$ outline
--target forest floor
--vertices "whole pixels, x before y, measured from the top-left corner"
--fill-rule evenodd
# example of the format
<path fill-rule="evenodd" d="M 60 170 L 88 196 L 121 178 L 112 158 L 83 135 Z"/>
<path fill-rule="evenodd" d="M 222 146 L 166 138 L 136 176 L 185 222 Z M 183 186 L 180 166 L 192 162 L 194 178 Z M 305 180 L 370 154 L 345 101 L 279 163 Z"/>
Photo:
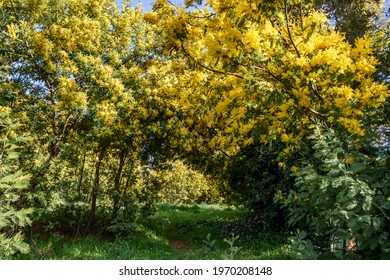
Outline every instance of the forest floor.
<path fill-rule="evenodd" d="M 24 255 L 20 254 L 15 256 L 16 259 L 68 259 L 75 260 L 79 259 L 94 260 L 137 260 L 180 259 L 184 260 L 209 259 L 289 259 L 290 257 L 287 241 L 287 235 L 262 229 L 261 225 L 254 221 L 244 209 L 215 205 L 207 205 L 177 206 L 166 204 L 159 204 L 158 209 L 150 218 L 140 221 L 135 232 L 113 238 L 91 235 L 75 238 L 68 237 L 60 234 L 54 234 L 44 237 L 33 234 L 27 240 L 31 247 L 30 253 Z"/>

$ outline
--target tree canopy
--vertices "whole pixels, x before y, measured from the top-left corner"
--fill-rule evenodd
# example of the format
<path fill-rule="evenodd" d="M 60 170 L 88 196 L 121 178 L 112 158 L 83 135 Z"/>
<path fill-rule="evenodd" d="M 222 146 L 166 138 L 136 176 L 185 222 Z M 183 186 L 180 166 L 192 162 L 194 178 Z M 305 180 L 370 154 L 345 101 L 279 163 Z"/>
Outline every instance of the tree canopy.
<path fill-rule="evenodd" d="M 0 167 L 0 207 L 6 206 L 19 221 L 6 218 L 8 212 L 0 212 L 0 241 L 8 246 L 10 252 L 27 250 L 16 230 L 28 225 L 39 232 L 41 226 L 76 236 L 100 230 L 116 235 L 133 230 L 137 220 L 152 213 L 156 201 L 167 201 L 175 203 L 211 202 L 231 202 L 251 208 L 265 225 L 305 230 L 319 255 L 329 253 L 330 243 L 342 239 L 357 239 L 362 256 L 368 251 L 385 255 L 388 249 L 389 205 L 388 176 L 384 171 L 388 168 L 389 118 L 388 110 L 389 21 L 383 14 L 383 1 L 258 0 L 246 1 L 229 0 L 185 1 L 183 5 L 174 5 L 166 0 L 155 0 L 152 13 L 123 1 L 121 7 L 111 0 L 2 0 L 0 4 L 0 97 L 1 128 Z M 335 211 L 324 211 L 336 203 L 338 207 Z M 365 226 L 373 227 L 371 231 L 363 233 Z"/>

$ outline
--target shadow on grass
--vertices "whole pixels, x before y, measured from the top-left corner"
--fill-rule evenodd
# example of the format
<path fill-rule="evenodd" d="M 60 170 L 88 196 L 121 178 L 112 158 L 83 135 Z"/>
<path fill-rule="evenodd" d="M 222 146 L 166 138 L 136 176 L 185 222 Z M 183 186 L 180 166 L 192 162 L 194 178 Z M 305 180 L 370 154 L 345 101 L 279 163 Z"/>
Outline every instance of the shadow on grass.
<path fill-rule="evenodd" d="M 13 259 L 25 260 L 34 259 L 48 260 L 52 259 L 67 260 L 130 260 L 135 259 L 139 260 L 156 259 L 172 259 L 174 255 L 173 251 L 169 245 L 168 240 L 155 234 L 151 231 L 146 231 L 142 232 L 137 232 L 131 235 L 120 237 L 114 240 L 108 240 L 98 236 L 90 235 L 79 238 L 71 238 L 62 236 L 56 234 L 44 239 L 34 236 L 29 240 L 31 251 L 27 254 L 16 254 Z"/>
<path fill-rule="evenodd" d="M 147 219 L 140 221 L 136 230 L 122 236 L 108 238 L 103 236 L 89 235 L 78 238 L 73 238 L 58 234 L 52 234 L 48 236 L 32 235 L 28 241 L 31 246 L 31 252 L 25 255 L 21 254 L 14 255 L 14 259 L 22 259 L 99 260 L 137 260 L 202 259 L 223 259 L 223 255 L 229 247 L 226 241 L 233 233 L 239 237 L 233 245 L 240 248 L 240 252 L 234 257 L 238 259 L 289 259 L 285 234 L 272 232 L 263 229 L 260 223 L 250 219 L 248 212 L 242 209 L 216 205 L 177 206 L 165 204 L 160 204 L 157 212 Z"/>

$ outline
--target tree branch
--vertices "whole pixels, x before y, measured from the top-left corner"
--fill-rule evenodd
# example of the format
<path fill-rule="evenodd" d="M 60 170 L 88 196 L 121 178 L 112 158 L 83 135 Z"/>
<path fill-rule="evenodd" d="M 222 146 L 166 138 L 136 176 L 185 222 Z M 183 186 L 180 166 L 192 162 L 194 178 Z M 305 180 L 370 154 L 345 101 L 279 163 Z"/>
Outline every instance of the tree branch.
<path fill-rule="evenodd" d="M 285 2 L 284 12 L 287 25 L 287 31 L 290 41 L 294 48 L 299 58 L 301 57 L 300 53 L 292 37 L 292 36 L 289 24 L 289 20 L 288 11 L 287 0 L 283 1 Z"/>
<path fill-rule="evenodd" d="M 227 157 L 229 157 L 230 159 L 231 156 L 221 149 L 217 148 L 215 150 L 220 152 Z"/>
<path fill-rule="evenodd" d="M 386 219 L 390 221 L 390 218 L 378 204 L 373 201 L 374 206 L 376 206 L 382 213 L 385 217 Z"/>
<path fill-rule="evenodd" d="M 285 86 L 285 84 L 275 75 L 263 66 L 249 66 L 252 67 L 254 69 L 260 70 L 265 72 L 272 76 L 274 79 L 275 80 Z M 313 114 L 323 117 L 327 117 L 327 115 L 321 113 L 311 108 L 306 108 Z M 313 89 L 314 92 L 317 97 L 323 102 L 324 102 L 324 99 L 319 95 L 318 91 L 317 91 Z M 286 94 L 295 100 L 295 99 L 292 95 L 285 91 L 284 90 L 285 94 Z M 244 66 L 246 65 L 241 65 Z"/>
<path fill-rule="evenodd" d="M 183 44 L 183 42 L 181 39 L 181 47 L 185 54 L 198 65 L 203 68 L 207 70 L 215 73 L 224 75 L 228 75 L 236 77 L 240 79 L 244 79 L 244 77 L 232 72 L 226 72 L 214 69 L 210 67 L 205 65 L 198 61 L 193 57 L 192 56 L 186 49 Z"/>
<path fill-rule="evenodd" d="M 326 117 L 327 115 L 321 113 L 311 108 L 308 108 L 308 110 L 312 113 L 321 117 Z"/>

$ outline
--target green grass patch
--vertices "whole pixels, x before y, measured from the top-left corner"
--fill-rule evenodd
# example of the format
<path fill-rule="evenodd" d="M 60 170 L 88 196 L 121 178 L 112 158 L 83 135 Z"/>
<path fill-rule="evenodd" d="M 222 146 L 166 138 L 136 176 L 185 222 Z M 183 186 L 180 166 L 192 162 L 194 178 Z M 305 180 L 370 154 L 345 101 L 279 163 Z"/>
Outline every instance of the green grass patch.
<path fill-rule="evenodd" d="M 283 234 L 262 230 L 260 226 L 250 219 L 249 213 L 245 209 L 216 205 L 209 205 L 203 204 L 188 206 L 178 206 L 166 204 L 159 204 L 156 213 L 148 218 L 139 222 L 137 230 L 126 235 L 108 238 L 90 235 L 78 238 L 70 238 L 57 234 L 42 238 L 37 235 L 33 235 L 27 240 L 31 246 L 31 252 L 25 255 L 19 254 L 14 256 L 15 259 L 70 259 L 75 260 L 79 259 L 98 260 L 113 259 L 117 260 L 124 259 L 128 260 L 189 259 L 223 259 L 227 258 L 240 259 L 289 259 L 289 252 L 287 244 L 287 236 Z"/>

